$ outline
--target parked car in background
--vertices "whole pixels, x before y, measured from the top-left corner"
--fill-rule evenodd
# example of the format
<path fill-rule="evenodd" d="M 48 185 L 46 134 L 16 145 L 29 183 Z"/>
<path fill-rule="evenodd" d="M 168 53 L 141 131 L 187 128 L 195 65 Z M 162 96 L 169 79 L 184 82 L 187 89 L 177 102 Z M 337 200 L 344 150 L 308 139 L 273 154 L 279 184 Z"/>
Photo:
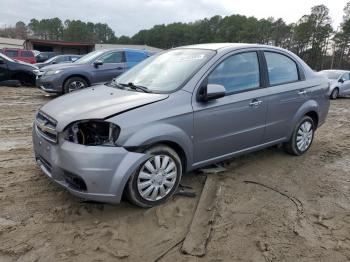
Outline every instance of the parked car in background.
<path fill-rule="evenodd" d="M 66 63 L 70 63 L 74 62 L 83 56 L 79 55 L 71 55 L 67 54 L 65 55 L 58 55 L 53 57 L 49 59 L 44 62 L 40 63 L 36 63 L 35 66 L 39 67 L 37 68 L 42 68 L 42 67 L 54 64 Z"/>
<path fill-rule="evenodd" d="M 36 59 L 38 63 L 40 63 L 44 62 L 49 59 L 57 55 L 56 53 L 52 52 L 40 52 L 40 53 L 36 55 Z"/>
<path fill-rule="evenodd" d="M 11 48 L 3 48 L 1 52 L 7 56 L 15 60 L 22 61 L 27 63 L 34 64 L 36 63 L 36 59 L 34 55 L 34 52 L 30 50 L 19 49 Z"/>
<path fill-rule="evenodd" d="M 283 143 L 286 152 L 295 155 L 301 155 L 307 152 L 311 145 L 316 131 L 325 121 L 330 105 L 327 79 L 315 73 L 297 56 L 286 50 L 269 46 L 225 43 L 221 44 L 204 44 L 171 49 L 151 57 L 107 84 L 90 88 L 54 99 L 42 107 L 37 114 L 33 130 L 33 139 L 36 161 L 46 175 L 79 197 L 96 201 L 118 203 L 124 191 L 132 203 L 144 207 L 149 207 L 162 203 L 176 191 L 183 173 L 242 154 Z"/>
<path fill-rule="evenodd" d="M 35 84 L 35 72 L 38 68 L 30 64 L 16 61 L 10 58 L 5 55 L 0 53 L 0 83 L 1 81 L 12 80 L 19 80 L 21 84 L 21 85 L 30 86 L 34 86 Z"/>
<path fill-rule="evenodd" d="M 324 70 L 319 72 L 322 75 L 329 79 L 330 85 L 329 93 L 329 97 L 332 99 L 336 99 L 340 96 L 343 96 L 350 95 L 350 71 L 342 70 Z"/>
<path fill-rule="evenodd" d="M 132 49 L 112 49 L 110 50 L 100 50 L 92 52 L 84 56 L 70 64 L 60 64 L 47 66 L 41 69 L 37 77 L 36 85 L 43 90 L 50 93 L 67 93 L 99 83 L 104 83 L 110 81 L 115 77 L 123 73 L 149 56 L 147 51 Z"/>

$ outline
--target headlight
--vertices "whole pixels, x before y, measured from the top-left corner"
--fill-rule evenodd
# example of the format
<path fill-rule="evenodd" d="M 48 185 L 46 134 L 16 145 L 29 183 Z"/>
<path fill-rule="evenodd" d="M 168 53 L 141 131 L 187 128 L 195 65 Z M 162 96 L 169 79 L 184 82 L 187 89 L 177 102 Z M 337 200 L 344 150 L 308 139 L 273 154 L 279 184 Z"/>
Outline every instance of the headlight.
<path fill-rule="evenodd" d="M 61 72 L 63 70 L 48 70 L 50 71 L 46 71 L 45 75 L 48 76 L 57 74 Z"/>
<path fill-rule="evenodd" d="M 112 123 L 100 120 L 84 120 L 82 121 L 74 122 L 67 127 L 64 132 L 64 138 L 69 141 L 74 143 L 91 146 L 97 146 L 101 145 L 108 146 L 115 146 L 120 132 L 120 128 Z"/>

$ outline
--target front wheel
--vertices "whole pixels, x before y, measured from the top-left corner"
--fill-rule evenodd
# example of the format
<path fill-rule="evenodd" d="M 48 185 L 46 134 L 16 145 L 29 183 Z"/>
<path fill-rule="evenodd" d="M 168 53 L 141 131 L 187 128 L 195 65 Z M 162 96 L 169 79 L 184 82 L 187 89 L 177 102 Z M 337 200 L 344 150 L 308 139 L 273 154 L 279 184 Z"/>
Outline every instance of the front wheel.
<path fill-rule="evenodd" d="M 68 79 L 67 79 L 64 84 L 64 90 L 63 90 L 66 95 L 66 93 L 70 93 L 74 91 L 75 91 L 88 87 L 88 84 L 86 80 L 80 77 L 72 77 Z"/>
<path fill-rule="evenodd" d="M 145 154 L 149 154 L 149 158 L 143 163 L 139 167 L 129 180 L 127 185 L 126 192 L 129 201 L 138 206 L 146 208 L 160 204 L 164 202 L 174 194 L 180 182 L 182 174 L 182 165 L 179 156 L 174 150 L 167 146 L 161 145 L 157 145 L 145 151 Z"/>
<path fill-rule="evenodd" d="M 330 98 L 333 100 L 337 99 L 339 95 L 339 90 L 340 89 L 336 88 L 332 91 Z"/>
<path fill-rule="evenodd" d="M 312 118 L 308 116 L 304 116 L 298 124 L 293 132 L 291 139 L 284 145 L 285 151 L 290 154 L 294 155 L 299 156 L 307 152 L 311 145 L 313 141 L 314 136 L 315 128 L 314 122 Z"/>

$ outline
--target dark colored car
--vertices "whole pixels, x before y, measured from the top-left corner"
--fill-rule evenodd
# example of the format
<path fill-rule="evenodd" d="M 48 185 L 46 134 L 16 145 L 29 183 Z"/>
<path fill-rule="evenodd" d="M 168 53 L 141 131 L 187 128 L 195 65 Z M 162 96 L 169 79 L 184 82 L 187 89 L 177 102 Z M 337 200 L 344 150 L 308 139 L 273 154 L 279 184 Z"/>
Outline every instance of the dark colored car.
<path fill-rule="evenodd" d="M 20 81 L 22 85 L 28 85 L 32 86 L 35 85 L 35 72 L 38 68 L 34 66 L 27 63 L 19 62 L 15 61 L 12 59 L 2 54 L 0 54 L 0 82 L 10 80 L 18 80 Z"/>
<path fill-rule="evenodd" d="M 90 53 L 82 57 L 73 63 L 65 64 L 60 64 L 47 66 L 41 69 L 37 76 L 36 85 L 46 92 L 53 93 L 67 93 L 93 85 L 108 82 L 126 71 L 132 67 L 150 56 L 148 52 L 143 50 L 129 49 L 111 49 L 107 50 L 98 50 Z"/>
<path fill-rule="evenodd" d="M 56 53 L 52 52 L 40 52 L 37 56 L 36 54 L 36 59 L 38 63 L 44 62 L 49 59 L 57 55 Z"/>
<path fill-rule="evenodd" d="M 15 60 L 22 61 L 27 63 L 34 64 L 37 62 L 33 51 L 29 50 L 19 49 L 7 48 L 3 48 L 2 51 L 2 53 L 11 58 Z"/>
<path fill-rule="evenodd" d="M 45 66 L 56 64 L 65 63 L 69 63 L 74 62 L 80 58 L 81 58 L 81 55 L 72 55 L 66 54 L 68 55 L 58 55 L 53 57 L 49 59 L 44 62 L 40 63 L 36 63 L 35 66 L 38 66 L 36 67 L 41 68 Z"/>

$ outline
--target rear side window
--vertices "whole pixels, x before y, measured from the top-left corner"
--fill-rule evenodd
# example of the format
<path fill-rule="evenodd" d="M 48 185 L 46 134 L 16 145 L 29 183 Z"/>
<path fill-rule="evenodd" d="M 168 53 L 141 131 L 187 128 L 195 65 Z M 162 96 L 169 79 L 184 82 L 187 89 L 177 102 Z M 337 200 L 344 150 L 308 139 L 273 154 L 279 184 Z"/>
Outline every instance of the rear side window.
<path fill-rule="evenodd" d="M 268 73 L 270 85 L 277 85 L 292 82 L 298 81 L 299 80 L 298 69 L 296 64 L 293 60 L 286 56 L 278 53 L 270 52 L 264 52 L 268 69 Z"/>
<path fill-rule="evenodd" d="M 21 53 L 22 57 L 34 57 L 34 54 L 30 51 L 22 51 Z"/>
<path fill-rule="evenodd" d="M 227 93 L 231 93 L 240 92 L 260 87 L 260 79 L 259 64 L 258 57 L 256 52 L 247 52 L 239 54 L 227 58 L 223 61 L 209 74 L 208 79 L 208 84 L 219 84 L 224 86 Z"/>
<path fill-rule="evenodd" d="M 100 60 L 104 63 L 121 63 L 122 61 L 122 52 L 113 52 L 102 56 L 99 60 Z"/>
<path fill-rule="evenodd" d="M 126 51 L 126 58 L 127 62 L 139 62 L 147 58 L 148 57 L 145 53 L 139 52 L 134 52 Z"/>
<path fill-rule="evenodd" d="M 16 50 L 6 50 L 5 52 L 5 56 L 6 55 L 10 57 L 18 57 L 18 51 Z"/>

